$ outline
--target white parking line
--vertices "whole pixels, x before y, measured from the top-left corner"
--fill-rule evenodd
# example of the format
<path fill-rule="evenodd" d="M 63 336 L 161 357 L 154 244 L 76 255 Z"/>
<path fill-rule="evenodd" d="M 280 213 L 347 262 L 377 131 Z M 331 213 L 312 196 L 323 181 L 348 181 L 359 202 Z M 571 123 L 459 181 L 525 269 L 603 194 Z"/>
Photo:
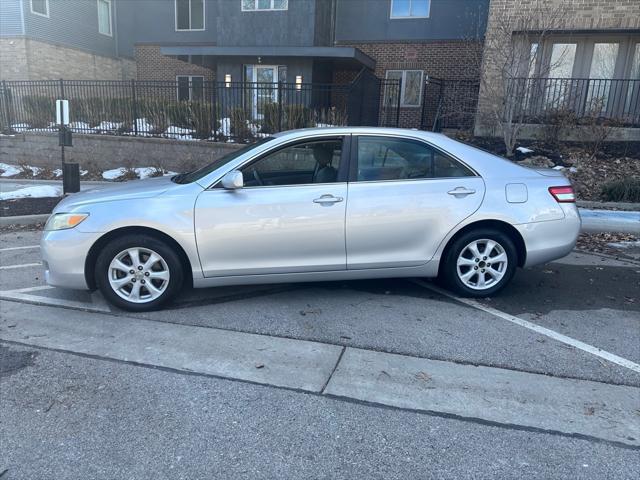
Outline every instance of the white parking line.
<path fill-rule="evenodd" d="M 32 249 L 38 249 L 41 247 L 38 245 L 31 245 L 27 246 L 13 247 L 0 248 L 0 252 L 11 251 L 23 250 Z"/>
<path fill-rule="evenodd" d="M 35 291 L 49 290 L 55 288 L 47 285 L 30 287 L 12 290 L 0 291 L 0 299 L 7 300 L 16 300 L 36 305 L 64 307 L 74 309 L 91 312 L 106 313 L 110 313 L 111 310 L 104 300 L 99 297 L 98 294 L 91 294 L 91 302 L 86 302 L 74 300 L 59 299 L 59 298 L 37 295 L 30 293 Z"/>
<path fill-rule="evenodd" d="M 42 265 L 41 261 L 37 263 L 31 263 L 15 265 L 0 266 L 0 270 L 6 270 L 22 268 L 34 267 L 38 266 L 42 266 Z"/>
<path fill-rule="evenodd" d="M 420 280 L 414 279 L 414 283 L 461 303 L 480 310 L 548 337 L 611 362 L 618 365 L 636 372 L 640 373 L 640 364 L 631 361 L 601 349 L 555 331 L 501 311 L 491 307 L 486 306 L 474 300 L 456 296 L 451 293 L 436 286 Z"/>

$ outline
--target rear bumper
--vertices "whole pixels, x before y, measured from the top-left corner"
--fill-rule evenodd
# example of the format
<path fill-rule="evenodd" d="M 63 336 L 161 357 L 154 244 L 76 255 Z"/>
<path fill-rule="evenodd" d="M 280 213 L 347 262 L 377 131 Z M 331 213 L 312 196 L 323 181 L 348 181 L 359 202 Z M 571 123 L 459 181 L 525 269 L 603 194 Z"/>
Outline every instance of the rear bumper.
<path fill-rule="evenodd" d="M 75 289 L 89 289 L 85 277 L 85 261 L 90 249 L 100 234 L 94 233 L 84 233 L 74 229 L 55 231 L 45 231 L 41 240 L 41 252 L 45 269 L 45 281 L 52 286 Z"/>
<path fill-rule="evenodd" d="M 564 257 L 574 249 L 581 227 L 581 220 L 577 209 L 574 204 L 565 204 L 563 208 L 565 215 L 565 219 L 514 225 L 523 237 L 527 253 L 524 267 L 528 267 L 545 263 Z"/>

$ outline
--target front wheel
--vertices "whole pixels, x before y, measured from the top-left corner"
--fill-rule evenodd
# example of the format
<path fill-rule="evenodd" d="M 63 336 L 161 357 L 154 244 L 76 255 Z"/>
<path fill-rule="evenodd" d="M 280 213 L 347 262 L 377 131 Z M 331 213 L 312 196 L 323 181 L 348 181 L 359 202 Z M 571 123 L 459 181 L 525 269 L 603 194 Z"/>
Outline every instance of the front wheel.
<path fill-rule="evenodd" d="M 481 229 L 468 232 L 455 240 L 445 255 L 441 269 L 441 276 L 447 287 L 466 297 L 485 297 L 493 295 L 506 286 L 513 276 L 517 265 L 517 252 L 513 242 L 510 237 L 501 231 L 489 229 Z"/>
<path fill-rule="evenodd" d="M 183 283 L 183 269 L 178 255 L 163 241 L 147 235 L 126 235 L 108 243 L 97 258 L 96 267 L 96 282 L 100 290 L 108 301 L 120 308 L 131 311 L 147 311 L 157 309 L 176 295 Z"/>

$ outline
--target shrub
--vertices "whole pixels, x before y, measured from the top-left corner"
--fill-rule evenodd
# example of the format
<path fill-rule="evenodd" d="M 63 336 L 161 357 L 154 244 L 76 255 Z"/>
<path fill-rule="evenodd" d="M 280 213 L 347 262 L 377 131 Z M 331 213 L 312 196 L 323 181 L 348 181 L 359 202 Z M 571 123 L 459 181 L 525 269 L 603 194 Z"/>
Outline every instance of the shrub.
<path fill-rule="evenodd" d="M 235 107 L 230 110 L 229 113 L 231 132 L 232 136 L 234 136 L 236 140 L 241 142 L 250 140 L 252 136 L 249 126 L 249 121 L 250 117 L 247 111 L 241 107 Z"/>
<path fill-rule="evenodd" d="M 640 178 L 634 177 L 608 182 L 602 186 L 602 197 L 605 201 L 620 202 L 640 202 Z"/>
<path fill-rule="evenodd" d="M 279 105 L 274 102 L 263 104 L 263 111 L 262 132 L 267 134 L 276 133 L 279 129 Z"/>
<path fill-rule="evenodd" d="M 22 100 L 27 117 L 26 122 L 33 128 L 47 128 L 51 122 L 55 122 L 56 117 L 55 102 L 52 98 L 46 96 L 32 95 L 22 96 Z"/>

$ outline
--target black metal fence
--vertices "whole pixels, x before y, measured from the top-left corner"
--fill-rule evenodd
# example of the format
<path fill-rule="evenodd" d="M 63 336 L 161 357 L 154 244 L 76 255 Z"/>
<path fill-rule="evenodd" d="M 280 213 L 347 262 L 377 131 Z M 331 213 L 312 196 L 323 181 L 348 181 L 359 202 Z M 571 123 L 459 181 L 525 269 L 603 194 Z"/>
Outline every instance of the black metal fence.
<path fill-rule="evenodd" d="M 279 83 L 182 81 L 85 81 L 63 80 L 41 81 L 3 81 L 0 85 L 0 131 L 7 133 L 27 131 L 55 131 L 55 99 L 69 99 L 71 129 L 78 133 L 168 137 L 187 140 L 194 139 L 221 141 L 230 139 L 245 142 L 280 131 L 305 127 L 350 125 L 397 126 L 399 105 L 388 104 L 383 93 L 391 89 L 401 90 L 398 80 L 383 80 L 364 70 L 351 84 Z"/>
<path fill-rule="evenodd" d="M 469 130 L 473 128 L 476 116 L 479 90 L 479 82 L 472 80 L 445 80 L 434 78 L 428 78 L 423 89 L 423 98 L 420 129 L 438 131 L 444 128 L 448 129 Z"/>
<path fill-rule="evenodd" d="M 510 95 L 510 102 L 518 117 L 529 123 L 548 123 L 552 117 L 559 115 L 569 115 L 577 121 L 587 118 L 612 121 L 621 126 L 640 127 L 640 79 L 593 79 L 571 78 L 517 78 L 509 85 Z"/>

